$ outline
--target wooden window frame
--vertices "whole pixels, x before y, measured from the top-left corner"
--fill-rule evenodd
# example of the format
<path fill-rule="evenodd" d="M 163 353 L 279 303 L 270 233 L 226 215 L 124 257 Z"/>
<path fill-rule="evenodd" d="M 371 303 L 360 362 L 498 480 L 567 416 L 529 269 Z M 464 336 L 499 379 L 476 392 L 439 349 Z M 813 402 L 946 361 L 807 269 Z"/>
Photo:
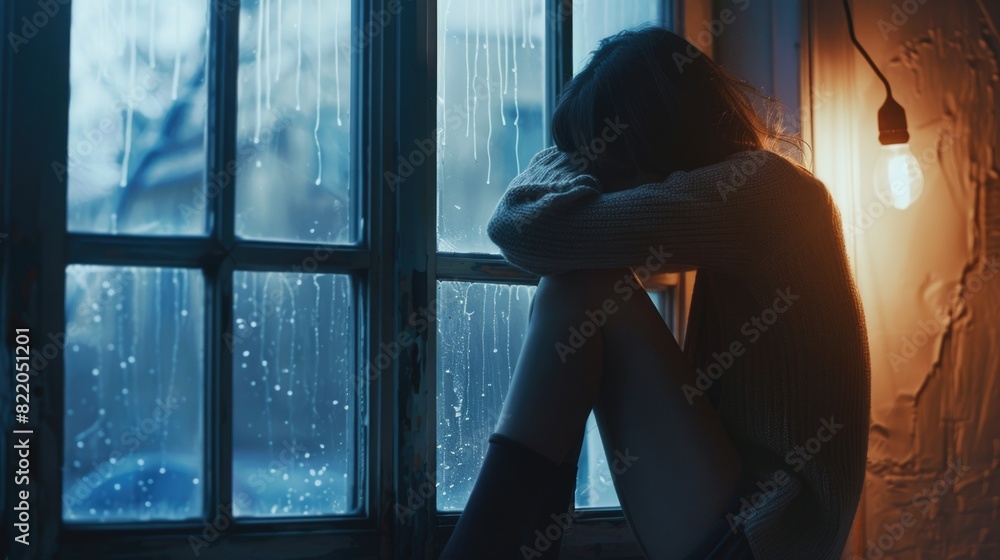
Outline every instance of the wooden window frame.
<path fill-rule="evenodd" d="M 436 471 L 436 329 L 417 330 L 406 322 L 412 312 L 432 305 L 440 279 L 530 285 L 538 279 L 511 266 L 498 255 L 440 253 L 437 249 L 436 165 L 423 165 L 395 192 L 382 181 L 387 172 L 398 174 L 399 148 L 436 135 L 437 0 L 352 0 L 352 31 L 366 33 L 352 53 L 352 191 L 364 225 L 354 246 L 243 240 L 235 236 L 235 198 L 233 185 L 208 200 L 209 228 L 205 237 L 123 236 L 67 232 L 67 184 L 58 180 L 50 164 L 67 160 L 71 0 L 53 0 L 58 9 L 28 42 L 15 49 L 7 37 L 40 10 L 38 0 L 8 0 L 0 8 L 4 40 L 0 49 L 0 176 L 3 180 L 0 240 L 3 285 L 0 360 L 12 365 L 14 328 L 31 328 L 33 353 L 46 351 L 65 329 L 65 269 L 72 264 L 178 267 L 201 269 L 205 279 L 205 519 L 192 521 L 125 523 L 63 523 L 62 514 L 64 375 L 61 345 L 43 370 L 32 375 L 32 551 L 37 557 L 86 558 L 191 558 L 190 537 L 202 538 L 209 519 L 225 526 L 197 558 L 220 559 L 249 555 L 297 558 L 431 558 L 449 537 L 459 514 L 438 512 L 433 494 L 402 520 L 395 508 L 414 492 L 419 496 Z M 350 274 L 358 304 L 358 366 L 374 362 L 381 344 L 410 329 L 414 339 L 386 374 L 369 377 L 362 509 L 357 515 L 232 521 L 225 509 L 232 501 L 232 355 L 225 351 L 224 336 L 233 322 L 233 270 L 291 271 L 319 249 L 329 255 L 311 272 Z M 224 170 L 236 157 L 236 136 L 239 0 L 210 0 L 210 18 L 206 174 Z M 561 87 L 572 75 L 572 0 L 546 0 L 546 121 Z M 585 510 L 577 523 L 587 527 L 589 549 L 627 548 L 632 539 L 619 508 Z M 674 291 L 673 325 L 683 324 L 689 286 L 682 275 L 666 275 L 660 288 Z M 682 1 L 657 0 L 672 22 L 680 21 Z M 7 480 L 12 480 L 16 459 L 6 450 L 0 452 Z M 13 511 L 15 495 L 6 483 L 1 497 L 6 511 Z M 4 383 L 0 397 L 10 397 L 14 388 Z M 4 430 L 14 429 L 11 418 L 4 417 Z"/>

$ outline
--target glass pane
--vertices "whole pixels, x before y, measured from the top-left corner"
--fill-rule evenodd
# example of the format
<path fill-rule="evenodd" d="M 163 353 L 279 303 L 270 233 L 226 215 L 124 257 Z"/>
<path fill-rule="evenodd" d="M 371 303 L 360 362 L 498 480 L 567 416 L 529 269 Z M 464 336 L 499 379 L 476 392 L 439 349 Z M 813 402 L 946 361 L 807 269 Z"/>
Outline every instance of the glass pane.
<path fill-rule="evenodd" d="M 457 511 L 464 508 L 485 456 L 488 436 L 495 430 L 526 331 L 529 305 L 536 287 L 447 281 L 438 283 L 437 341 L 438 493 L 438 508 L 443 511 Z M 591 413 L 587 426 L 586 437 L 580 456 L 576 493 L 576 507 L 618 507 L 618 501 L 595 419 Z"/>
<path fill-rule="evenodd" d="M 67 180 L 68 200 L 67 227 L 72 231 L 108 234 L 204 235 L 207 203 L 205 181 L 206 78 L 209 0 L 136 1 L 75 0 L 72 12 L 70 61 L 70 95 L 67 164 L 53 162 L 51 169 L 60 181 Z"/>
<path fill-rule="evenodd" d="M 581 71 L 593 51 L 598 47 L 600 40 L 626 29 L 648 22 L 664 25 L 661 7 L 662 2 L 655 0 L 574 0 L 573 5 L 574 14 L 573 25 L 573 66 L 575 72 Z"/>
<path fill-rule="evenodd" d="M 66 271 L 65 408 L 64 417 L 63 518 L 68 521 L 94 522 L 198 519 L 203 513 L 203 456 L 204 318 L 205 286 L 200 271 L 175 269 L 72 265 Z"/>
<path fill-rule="evenodd" d="M 233 410 L 233 511 L 236 516 L 265 517 L 340 514 L 356 511 L 362 497 L 360 463 L 364 445 L 362 385 L 355 384 L 355 308 L 350 277 L 341 275 L 237 271 L 234 275 L 234 331 L 227 341 L 234 358 L 233 395 L 236 405 Z"/>
<path fill-rule="evenodd" d="M 587 421 L 585 439 L 578 464 L 578 473 L 575 494 L 575 503 L 577 508 L 590 507 L 599 507 L 616 508 L 620 506 L 605 451 L 596 422 L 595 416 L 592 412 Z M 613 462 L 617 457 L 612 457 Z"/>
<path fill-rule="evenodd" d="M 545 16 L 543 0 L 472 0 L 460 2 L 439 1 L 438 87 L 438 248 L 446 252 L 499 252 L 486 236 L 486 225 L 507 185 L 543 146 L 544 137 L 545 73 Z M 412 168 L 420 165 L 426 152 L 418 145 L 403 151 L 404 157 Z M 389 187 L 405 189 L 405 177 L 401 177 Z"/>
<path fill-rule="evenodd" d="M 357 239 L 353 231 L 358 224 L 350 178 L 351 78 L 351 0 L 243 0 L 241 4 L 238 100 L 237 156 L 227 174 L 237 176 L 236 233 L 244 238 L 350 244 Z"/>
<path fill-rule="evenodd" d="M 443 511 L 461 510 L 466 503 L 485 454 L 488 436 L 495 430 L 517 358 L 524 341 L 530 302 L 536 287 L 448 281 L 438 283 L 437 300 L 437 342 L 438 492 L 438 508 Z"/>

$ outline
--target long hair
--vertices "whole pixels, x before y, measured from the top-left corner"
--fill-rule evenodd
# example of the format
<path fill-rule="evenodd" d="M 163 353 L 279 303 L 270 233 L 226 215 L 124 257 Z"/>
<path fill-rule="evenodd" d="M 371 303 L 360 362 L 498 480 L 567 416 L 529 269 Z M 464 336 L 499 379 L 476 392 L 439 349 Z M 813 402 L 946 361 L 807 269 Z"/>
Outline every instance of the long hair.
<path fill-rule="evenodd" d="M 560 150 L 571 154 L 602 182 L 623 182 L 642 174 L 664 178 L 674 171 L 684 171 L 718 162 L 739 151 L 773 148 L 782 135 L 769 129 L 757 113 L 751 100 L 756 91 L 751 85 L 728 74 L 684 38 L 659 27 L 647 26 L 621 32 L 602 40 L 586 66 L 563 89 L 552 119 L 552 132 L 555 143 Z"/>

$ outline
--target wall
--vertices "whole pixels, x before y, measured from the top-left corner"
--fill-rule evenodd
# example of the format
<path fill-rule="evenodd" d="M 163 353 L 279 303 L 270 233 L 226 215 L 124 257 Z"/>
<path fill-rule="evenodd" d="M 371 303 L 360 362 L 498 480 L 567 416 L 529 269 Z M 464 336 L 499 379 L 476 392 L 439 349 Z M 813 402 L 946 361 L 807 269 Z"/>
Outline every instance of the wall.
<path fill-rule="evenodd" d="M 873 194 L 871 174 L 878 153 L 876 113 L 885 96 L 884 88 L 850 45 L 841 2 L 827 0 L 806 1 L 809 47 L 805 73 L 808 80 L 807 125 L 811 125 L 815 172 L 831 188 L 841 208 L 868 322 L 872 361 L 872 412 L 866 488 L 855 530 L 856 545 L 844 558 L 1000 558 L 1000 295 L 1000 129 L 997 122 L 1000 48 L 997 32 L 1000 3 L 986 0 L 867 0 L 853 3 L 858 36 L 892 85 L 895 97 L 907 110 L 912 149 L 920 162 L 926 179 L 924 196 L 905 212 L 887 208 Z"/>

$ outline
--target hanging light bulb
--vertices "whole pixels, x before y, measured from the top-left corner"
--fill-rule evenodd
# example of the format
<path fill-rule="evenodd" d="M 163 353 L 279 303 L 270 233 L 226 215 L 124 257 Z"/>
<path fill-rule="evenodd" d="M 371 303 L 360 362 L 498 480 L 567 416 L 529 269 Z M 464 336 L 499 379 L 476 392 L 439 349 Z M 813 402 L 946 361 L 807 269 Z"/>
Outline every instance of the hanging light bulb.
<path fill-rule="evenodd" d="M 856 38 L 852 17 L 848 0 L 843 0 L 843 5 L 846 13 L 850 37 L 854 45 L 885 86 L 887 97 L 878 113 L 879 140 L 882 145 L 882 152 L 875 166 L 873 181 L 876 194 L 884 203 L 900 210 L 908 208 L 919 198 L 923 191 L 924 181 L 921 167 L 909 147 L 909 136 L 905 109 L 893 98 L 890 84 L 863 47 Z"/>
<path fill-rule="evenodd" d="M 923 192 L 923 176 L 921 168 L 908 143 L 909 137 L 904 109 L 892 98 L 891 92 L 878 113 L 879 129 L 879 139 L 883 149 L 874 169 L 874 185 L 876 193 L 884 203 L 901 210 L 908 208 Z"/>
<path fill-rule="evenodd" d="M 901 210 L 908 208 L 922 194 L 924 181 L 921 169 L 917 160 L 911 151 L 908 144 L 891 144 L 882 146 L 882 152 L 876 164 L 874 174 L 874 184 L 876 192 L 882 202 Z"/>

